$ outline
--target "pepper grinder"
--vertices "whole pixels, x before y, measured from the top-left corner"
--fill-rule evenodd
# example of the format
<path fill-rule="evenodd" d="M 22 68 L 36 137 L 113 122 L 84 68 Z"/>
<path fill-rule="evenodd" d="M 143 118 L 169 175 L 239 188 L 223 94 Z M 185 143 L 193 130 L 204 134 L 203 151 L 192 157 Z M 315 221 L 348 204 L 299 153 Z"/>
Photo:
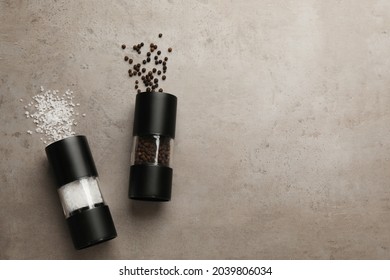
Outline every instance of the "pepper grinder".
<path fill-rule="evenodd" d="M 136 96 L 133 132 L 133 142 L 131 156 L 129 195 L 130 199 L 154 201 L 169 201 L 171 197 L 173 171 L 172 166 L 173 146 L 175 135 L 177 101 L 177 97 L 171 94 L 162 92 L 140 92 Z"/>

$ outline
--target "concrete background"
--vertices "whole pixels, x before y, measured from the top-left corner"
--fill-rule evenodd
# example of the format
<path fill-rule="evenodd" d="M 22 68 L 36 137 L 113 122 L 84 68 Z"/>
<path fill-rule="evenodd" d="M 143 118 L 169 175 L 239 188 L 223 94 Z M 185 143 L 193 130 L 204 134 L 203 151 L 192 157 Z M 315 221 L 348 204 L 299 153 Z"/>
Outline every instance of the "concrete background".
<path fill-rule="evenodd" d="M 386 0 L 344 0 L 316 1 L 312 0 L 214 1 L 31 1 L 1 0 L 0 5 L 0 208 L 0 259 L 390 259 L 390 2 Z M 100 174 L 101 188 L 116 223 L 118 239 L 81 251 L 74 250 L 39 135 L 26 135 L 27 129 L 34 129 L 32 122 L 24 117 L 24 109 L 19 99 L 29 100 L 42 86 L 63 91 L 71 88 L 87 117 L 80 119 L 77 133 L 87 135 Z M 135 92 L 128 76 L 120 44 L 132 45 L 141 41 L 175 48 L 169 60 L 168 78 L 163 87 L 179 98 L 177 130 L 175 145 L 173 199 L 168 203 L 135 202 L 127 199 L 131 138 Z M 161 31 L 164 35 L 160 42 L 156 38 Z"/>

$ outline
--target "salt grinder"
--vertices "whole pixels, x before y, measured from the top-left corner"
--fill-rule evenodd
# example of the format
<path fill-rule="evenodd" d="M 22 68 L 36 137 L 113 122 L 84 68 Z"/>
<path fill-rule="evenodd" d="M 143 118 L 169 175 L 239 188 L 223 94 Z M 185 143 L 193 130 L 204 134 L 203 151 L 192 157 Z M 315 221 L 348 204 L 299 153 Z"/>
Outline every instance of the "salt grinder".
<path fill-rule="evenodd" d="M 171 94 L 162 92 L 141 92 L 136 95 L 133 132 L 133 142 L 131 156 L 130 178 L 129 189 L 129 198 L 138 200 L 161 201 L 169 201 L 171 198 L 171 194 L 173 171 L 172 166 L 173 144 L 175 136 L 177 101 L 177 97 Z"/>
<path fill-rule="evenodd" d="M 117 235 L 115 227 L 108 207 L 105 203 L 101 194 L 98 181 L 98 175 L 86 137 L 81 135 L 77 135 L 62 139 L 47 146 L 45 150 L 50 164 L 54 172 L 57 183 L 58 191 L 65 217 L 68 224 L 73 242 L 76 249 L 81 249 L 115 238 Z"/>

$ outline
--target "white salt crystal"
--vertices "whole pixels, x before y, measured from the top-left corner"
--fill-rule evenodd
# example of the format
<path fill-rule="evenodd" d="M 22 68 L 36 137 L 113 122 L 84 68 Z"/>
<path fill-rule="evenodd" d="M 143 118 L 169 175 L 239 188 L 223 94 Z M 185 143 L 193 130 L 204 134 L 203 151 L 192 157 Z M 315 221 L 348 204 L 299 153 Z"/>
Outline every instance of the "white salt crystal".
<path fill-rule="evenodd" d="M 34 100 L 27 105 L 34 108 L 31 113 L 27 111 L 25 113 L 27 118 L 31 117 L 36 127 L 35 131 L 39 133 L 44 134 L 43 141 L 51 142 L 56 141 L 75 134 L 73 130 L 73 123 L 75 122 L 73 117 L 75 114 L 74 110 L 75 104 L 70 100 L 69 102 L 68 98 L 73 99 L 73 92 L 69 90 L 60 95 L 58 90 L 45 90 L 41 85 L 41 92 L 31 98 Z"/>
<path fill-rule="evenodd" d="M 70 213 L 81 208 L 86 207 L 93 208 L 95 204 L 99 203 L 103 203 L 103 199 L 99 188 L 97 179 L 92 177 L 88 177 L 70 183 L 65 185 L 58 189 L 58 190 L 65 216 L 69 217 Z"/>
<path fill-rule="evenodd" d="M 33 132 L 31 130 L 27 130 L 27 133 L 31 135 Z"/>
<path fill-rule="evenodd" d="M 84 117 L 86 117 L 86 114 L 84 113 L 81 115 Z"/>
<path fill-rule="evenodd" d="M 24 100 L 22 98 L 18 101 L 23 102 Z"/>

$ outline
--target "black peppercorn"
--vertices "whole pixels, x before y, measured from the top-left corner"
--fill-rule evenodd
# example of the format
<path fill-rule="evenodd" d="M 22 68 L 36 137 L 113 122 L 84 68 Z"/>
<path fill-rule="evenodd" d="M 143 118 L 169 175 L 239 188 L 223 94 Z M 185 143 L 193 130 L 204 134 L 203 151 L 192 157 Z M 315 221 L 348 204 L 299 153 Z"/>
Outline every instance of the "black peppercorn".
<path fill-rule="evenodd" d="M 166 71 L 167 70 L 167 66 L 163 66 L 163 70 Z"/>
<path fill-rule="evenodd" d="M 164 60 L 167 61 L 168 61 L 168 57 L 165 57 Z"/>
<path fill-rule="evenodd" d="M 164 74 L 162 77 L 162 80 L 165 80 L 166 78 L 166 76 Z"/>
<path fill-rule="evenodd" d="M 121 49 L 123 49 L 127 48 L 126 47 L 125 43 L 124 45 L 123 43 L 121 47 L 123 48 Z"/>
<path fill-rule="evenodd" d="M 157 73 L 158 75 L 162 75 L 160 74 L 162 73 L 159 69 Z"/>
<path fill-rule="evenodd" d="M 161 33 L 157 36 L 160 38 L 161 38 L 163 34 Z"/>
<path fill-rule="evenodd" d="M 145 73 L 146 71 L 146 69 L 144 68 L 142 68 L 142 73 Z"/>
<path fill-rule="evenodd" d="M 142 60 L 144 61 L 141 63 L 146 64 L 146 60 Z"/>
<path fill-rule="evenodd" d="M 151 55 L 151 53 L 149 52 L 147 52 L 147 56 L 150 57 Z"/>
<path fill-rule="evenodd" d="M 162 92 L 163 92 L 163 89 L 161 88 L 157 91 Z"/>
<path fill-rule="evenodd" d="M 136 79 L 135 84 L 138 84 L 140 82 L 137 80 Z"/>
<path fill-rule="evenodd" d="M 162 60 L 157 61 L 159 62 L 160 65 L 162 62 Z"/>
<path fill-rule="evenodd" d="M 160 50 L 156 53 L 159 55 L 161 55 L 161 51 Z"/>
<path fill-rule="evenodd" d="M 135 89 L 138 89 L 138 85 L 135 85 Z"/>
<path fill-rule="evenodd" d="M 172 52 L 172 48 L 170 48 L 172 47 L 168 48 L 168 52 Z"/>
<path fill-rule="evenodd" d="M 124 59 L 126 61 L 128 61 L 129 57 L 128 59 L 128 56 L 125 56 Z"/>
<path fill-rule="evenodd" d="M 170 156 L 171 152 L 170 141 L 170 137 L 159 136 L 159 141 L 157 146 L 155 136 L 143 136 L 138 138 L 137 148 L 134 155 L 135 155 L 134 163 L 139 165 L 148 164 L 152 163 L 164 166 L 169 166 Z"/>
<path fill-rule="evenodd" d="M 149 62 L 151 61 L 150 57 L 147 57 L 146 61 L 147 59 L 147 62 Z"/>
<path fill-rule="evenodd" d="M 144 45 L 143 41 L 142 43 L 141 41 L 140 46 L 143 47 Z"/>
<path fill-rule="evenodd" d="M 128 63 L 129 61 L 129 64 L 131 64 L 133 63 L 133 59 L 129 59 Z"/>
<path fill-rule="evenodd" d="M 157 69 L 155 68 L 153 68 L 152 72 L 153 70 L 153 73 L 156 73 Z"/>
<path fill-rule="evenodd" d="M 155 55 L 154 60 L 158 60 L 158 56 L 156 56 Z"/>
<path fill-rule="evenodd" d="M 139 89 L 136 91 L 139 93 L 141 93 L 141 90 Z"/>
<path fill-rule="evenodd" d="M 154 83 L 158 83 L 158 79 L 156 77 L 154 80 Z"/>

